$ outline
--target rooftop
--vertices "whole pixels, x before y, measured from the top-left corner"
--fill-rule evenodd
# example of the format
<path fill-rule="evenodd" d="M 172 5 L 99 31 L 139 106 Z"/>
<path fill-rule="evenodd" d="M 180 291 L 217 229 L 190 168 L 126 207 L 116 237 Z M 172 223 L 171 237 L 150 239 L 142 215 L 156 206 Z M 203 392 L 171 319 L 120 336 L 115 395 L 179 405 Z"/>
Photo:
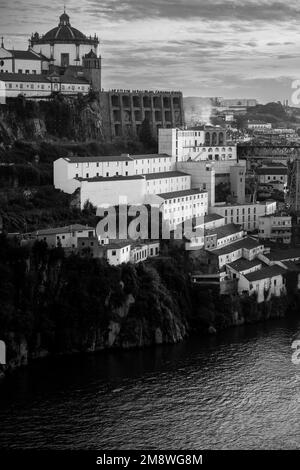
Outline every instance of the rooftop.
<path fill-rule="evenodd" d="M 255 267 L 257 266 L 264 265 L 264 264 L 261 260 L 257 259 L 250 261 L 244 258 L 242 258 L 240 259 L 228 264 L 229 267 L 235 270 L 235 271 L 242 272 Z"/>
<path fill-rule="evenodd" d="M 98 176 L 100 177 L 84 178 L 80 178 L 82 177 L 73 178 L 79 181 L 96 182 L 118 181 L 124 181 L 137 180 L 141 180 L 145 178 L 141 175 L 134 175 L 128 176 L 114 175 L 116 176 L 108 177 L 104 177 Z"/>
<path fill-rule="evenodd" d="M 250 237 L 246 237 L 242 239 L 232 243 L 231 244 L 224 247 L 212 250 L 210 251 L 218 256 L 219 256 L 231 253 L 240 249 L 248 249 L 248 250 L 256 248 L 260 246 L 263 246 L 263 243 L 261 243 L 254 239 Z"/>
<path fill-rule="evenodd" d="M 123 155 L 119 156 L 95 156 L 75 157 L 77 156 L 71 157 L 64 157 L 64 159 L 70 163 L 95 163 L 104 162 L 125 161 L 132 161 L 133 159 L 128 156 Z"/>
<path fill-rule="evenodd" d="M 274 167 L 271 167 L 267 168 L 257 168 L 256 171 L 258 175 L 286 175 L 287 173 L 287 168 L 285 167 L 280 168 Z"/>
<path fill-rule="evenodd" d="M 0 71 L 0 80 L 6 82 L 32 82 L 45 83 L 49 84 L 53 81 L 50 77 L 43 74 L 7 73 L 5 72 L 1 73 Z M 57 77 L 59 83 L 66 84 L 90 84 L 87 80 L 82 77 L 64 76 Z"/>
<path fill-rule="evenodd" d="M 268 266 L 256 271 L 252 272 L 253 273 L 244 274 L 244 277 L 250 282 L 258 281 L 259 280 L 268 279 L 286 273 L 286 269 L 276 265 L 272 266 Z"/>
<path fill-rule="evenodd" d="M 201 194 L 203 193 L 207 193 L 207 191 L 203 191 L 198 188 L 199 189 L 191 189 L 176 191 L 165 193 L 158 194 L 158 196 L 166 200 L 175 198 L 179 197 L 183 197 L 191 195 Z"/>
<path fill-rule="evenodd" d="M 207 223 L 212 222 L 218 220 L 224 219 L 224 217 L 218 214 L 208 214 L 204 216 L 204 223 Z"/>
<path fill-rule="evenodd" d="M 217 235 L 217 239 L 221 239 L 234 234 L 238 233 L 243 232 L 242 226 L 231 223 L 233 224 L 227 224 L 223 226 L 212 229 L 205 230 L 205 236 Z"/>
<path fill-rule="evenodd" d="M 133 155 L 131 156 L 133 160 L 146 159 L 163 158 L 167 158 L 171 159 L 172 157 L 170 155 L 166 154 L 145 154 L 143 155 Z"/>
<path fill-rule="evenodd" d="M 42 55 L 35 52 L 31 50 L 9 50 L 9 51 L 13 56 L 15 59 L 22 60 L 30 60 L 39 61 L 37 60 L 44 61 L 49 61 L 49 59 Z"/>
<path fill-rule="evenodd" d="M 189 174 L 183 172 L 177 171 L 170 171 L 166 172 L 161 172 L 146 174 L 145 176 L 146 180 L 158 179 L 165 178 L 181 177 L 190 176 Z"/>
<path fill-rule="evenodd" d="M 273 251 L 264 255 L 267 258 L 271 261 L 276 261 L 291 260 L 295 259 L 300 258 L 300 248 L 286 248 L 288 249 L 284 249 Z"/>
<path fill-rule="evenodd" d="M 78 224 L 72 224 L 74 225 L 65 226 L 61 227 L 51 228 L 40 230 L 32 233 L 37 236 L 46 235 L 51 235 L 67 233 L 71 233 L 77 231 L 95 230 L 95 228 L 84 225 Z"/>

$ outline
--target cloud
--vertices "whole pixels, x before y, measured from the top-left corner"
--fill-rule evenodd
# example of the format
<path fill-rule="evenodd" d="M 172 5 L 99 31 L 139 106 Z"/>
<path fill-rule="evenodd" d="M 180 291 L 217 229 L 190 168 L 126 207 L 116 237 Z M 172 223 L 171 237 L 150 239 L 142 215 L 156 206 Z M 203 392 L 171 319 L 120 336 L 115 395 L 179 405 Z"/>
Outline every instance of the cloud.
<path fill-rule="evenodd" d="M 124 21 L 130 21 L 134 19 L 155 18 L 164 18 L 180 20 L 189 19 L 198 19 L 210 21 L 224 21 L 231 20 L 250 21 L 254 20 L 259 21 L 283 21 L 295 19 L 296 16 L 300 17 L 300 8 L 297 1 L 291 1 L 287 3 L 283 1 L 261 0 L 209 0 L 115 0 L 103 0 L 99 2 L 95 0 L 88 0 L 87 3 L 89 13 L 101 15 L 110 19 Z"/>

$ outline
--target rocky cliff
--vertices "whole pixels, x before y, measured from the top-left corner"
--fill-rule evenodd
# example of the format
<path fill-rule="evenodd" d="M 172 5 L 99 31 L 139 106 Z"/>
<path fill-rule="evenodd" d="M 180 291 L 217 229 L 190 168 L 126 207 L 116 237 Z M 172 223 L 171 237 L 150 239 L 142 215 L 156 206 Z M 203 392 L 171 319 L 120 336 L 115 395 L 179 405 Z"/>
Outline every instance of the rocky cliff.
<path fill-rule="evenodd" d="M 6 342 L 8 362 L 6 369 L 11 369 L 27 363 L 31 360 L 49 355 L 89 352 L 115 348 L 125 349 L 161 344 L 173 344 L 181 341 L 189 335 L 213 334 L 229 327 L 281 317 L 287 312 L 287 298 L 272 298 L 269 302 L 257 304 L 256 299 L 248 297 L 221 296 L 213 290 L 203 290 L 191 285 L 186 269 L 180 260 L 166 257 L 137 265 L 108 266 L 104 261 L 74 256 L 65 258 L 61 249 L 49 250 L 41 243 L 36 245 L 31 254 L 19 248 L 11 249 L 2 239 L 0 247 L 0 338 Z"/>
<path fill-rule="evenodd" d="M 76 98 L 69 98 L 58 95 L 53 97 L 51 100 L 38 102 L 28 101 L 21 97 L 13 99 L 9 99 L 6 106 L 0 106 L 0 144 L 10 144 L 17 140 L 23 140 L 32 141 L 44 139 L 48 139 L 63 138 L 76 141 L 101 140 L 106 139 L 103 121 L 103 113 L 99 99 L 95 93 L 88 96 L 79 96 Z"/>

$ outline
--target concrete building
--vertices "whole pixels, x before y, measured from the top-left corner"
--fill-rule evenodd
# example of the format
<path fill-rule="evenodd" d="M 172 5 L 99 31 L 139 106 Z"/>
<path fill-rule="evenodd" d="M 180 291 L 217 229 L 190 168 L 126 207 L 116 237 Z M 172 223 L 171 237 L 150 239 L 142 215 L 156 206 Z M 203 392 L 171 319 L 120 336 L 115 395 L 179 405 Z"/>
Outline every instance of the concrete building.
<path fill-rule="evenodd" d="M 218 214 L 225 218 L 225 224 L 232 223 L 241 225 L 245 231 L 252 231 L 259 228 L 259 217 L 261 216 L 273 214 L 276 212 L 277 205 L 276 201 L 265 201 L 265 202 L 245 204 L 237 204 L 216 203 L 214 207 L 210 207 L 210 212 Z"/>
<path fill-rule="evenodd" d="M 291 244 L 292 234 L 292 217 L 286 215 L 275 214 L 271 215 L 260 216 L 258 220 L 258 235 L 259 239 L 264 240 L 268 240 L 273 242 L 277 242 L 287 244 Z"/>
<path fill-rule="evenodd" d="M 215 173 L 215 168 L 214 163 L 210 162 L 202 161 L 197 162 L 191 161 L 184 162 L 177 162 L 176 166 L 178 170 L 190 175 L 191 177 L 191 187 L 194 188 L 200 188 L 200 189 L 208 192 L 208 202 L 209 206 L 214 206 L 215 202 L 215 186 L 216 182 Z"/>
<path fill-rule="evenodd" d="M 106 134 L 113 140 L 119 137 L 139 135 L 143 121 L 148 120 L 153 132 L 154 137 L 157 137 L 159 128 L 172 128 L 184 125 L 183 98 L 181 92 L 177 91 L 125 90 L 111 90 L 109 91 L 100 93 L 100 98 L 101 106 L 105 119 L 103 124 L 106 130 Z"/>

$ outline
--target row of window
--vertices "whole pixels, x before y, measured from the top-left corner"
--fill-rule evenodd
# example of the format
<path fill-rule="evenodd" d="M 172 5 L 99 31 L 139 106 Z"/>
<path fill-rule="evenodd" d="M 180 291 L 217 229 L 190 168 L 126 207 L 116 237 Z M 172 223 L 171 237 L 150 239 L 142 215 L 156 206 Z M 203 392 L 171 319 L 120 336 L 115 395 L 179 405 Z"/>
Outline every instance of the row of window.
<path fill-rule="evenodd" d="M 183 202 L 185 201 L 198 199 L 202 198 L 207 197 L 207 195 L 203 193 L 204 194 L 197 194 L 190 196 L 186 196 L 181 198 L 177 198 L 177 202 Z M 165 204 L 171 204 L 176 203 L 176 198 L 172 198 L 174 199 L 169 199 L 165 201 Z"/>
<path fill-rule="evenodd" d="M 6 83 L 6 88 L 13 89 L 21 89 L 26 88 L 43 90 L 46 89 L 51 89 L 51 85 L 39 84 L 34 84 L 36 83 L 29 84 L 17 83 L 13 82 L 15 83 Z M 78 86 L 72 85 L 61 85 L 61 90 L 64 91 L 69 90 L 76 91 L 87 91 L 89 88 L 89 86 L 82 86 L 76 85 Z"/>

